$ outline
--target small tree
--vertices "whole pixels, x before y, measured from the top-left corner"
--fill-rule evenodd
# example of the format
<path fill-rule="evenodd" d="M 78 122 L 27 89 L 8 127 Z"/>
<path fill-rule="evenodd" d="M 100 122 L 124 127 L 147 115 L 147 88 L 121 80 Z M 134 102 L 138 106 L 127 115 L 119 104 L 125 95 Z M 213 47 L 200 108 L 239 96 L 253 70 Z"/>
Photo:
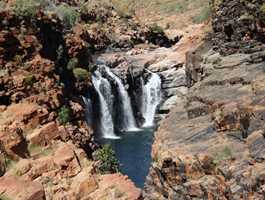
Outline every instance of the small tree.
<path fill-rule="evenodd" d="M 14 5 L 13 9 L 17 17 L 18 16 L 27 17 L 31 17 L 35 16 L 38 10 L 39 9 L 44 6 L 42 2 L 39 0 L 16 0 L 14 4 Z"/>
<path fill-rule="evenodd" d="M 59 122 L 62 124 L 65 124 L 71 120 L 71 109 L 69 107 L 65 106 L 64 106 L 60 108 L 58 115 Z"/>
<path fill-rule="evenodd" d="M 119 164 L 117 158 L 116 158 L 114 150 L 112 149 L 110 145 L 105 145 L 100 149 L 96 150 L 93 155 L 93 158 L 97 161 L 99 161 L 99 165 L 98 170 L 99 168 L 100 173 L 104 174 L 109 173 L 115 173 L 119 171 Z"/>
<path fill-rule="evenodd" d="M 88 78 L 89 77 L 89 73 L 86 69 L 80 68 L 75 68 L 74 70 L 73 68 L 73 73 L 76 79 L 80 80 L 84 80 Z"/>
<path fill-rule="evenodd" d="M 70 29 L 71 28 L 74 26 L 79 19 L 80 16 L 78 12 L 72 7 L 66 4 L 62 4 L 57 7 L 55 11 L 59 17 L 63 22 L 66 27 Z"/>
<path fill-rule="evenodd" d="M 23 81 L 24 85 L 27 86 L 28 86 L 32 87 L 36 81 L 36 79 L 34 75 L 29 75 L 25 77 Z"/>

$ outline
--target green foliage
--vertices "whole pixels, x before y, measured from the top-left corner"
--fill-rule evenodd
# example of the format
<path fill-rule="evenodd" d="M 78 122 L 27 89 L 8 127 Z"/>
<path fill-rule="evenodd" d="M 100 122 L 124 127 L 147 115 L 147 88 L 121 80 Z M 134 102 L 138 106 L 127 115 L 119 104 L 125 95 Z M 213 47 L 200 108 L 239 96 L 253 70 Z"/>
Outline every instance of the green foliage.
<path fill-rule="evenodd" d="M 37 155 L 40 156 L 45 156 L 49 155 L 52 151 L 52 149 L 43 147 L 39 145 L 35 144 L 30 144 L 28 147 L 29 152 L 31 156 Z"/>
<path fill-rule="evenodd" d="M 207 5 L 207 7 L 204 7 L 201 11 L 199 15 L 195 16 L 193 20 L 195 24 L 196 23 L 202 23 L 206 21 L 210 18 L 210 9 Z"/>
<path fill-rule="evenodd" d="M 260 9 L 262 19 L 265 19 L 265 3 L 263 3 Z"/>
<path fill-rule="evenodd" d="M 225 147 L 223 150 L 216 155 L 214 160 L 214 164 L 218 165 L 221 161 L 225 160 L 232 159 L 233 156 L 232 151 L 229 147 Z"/>
<path fill-rule="evenodd" d="M 80 11 L 81 15 L 90 16 L 90 20 L 93 22 L 95 20 L 98 22 L 104 22 L 106 19 L 106 15 L 107 17 L 110 13 L 111 15 L 112 6 L 111 2 L 108 0 L 99 0 L 101 1 L 95 0 L 88 0 L 88 1 L 82 4 L 80 8 Z"/>
<path fill-rule="evenodd" d="M 161 12 L 162 12 L 168 15 L 171 14 L 180 13 L 184 13 L 188 8 L 188 4 L 187 0 L 183 1 L 169 1 L 166 3 L 161 3 L 160 7 L 159 5 Z"/>
<path fill-rule="evenodd" d="M 79 13 L 72 7 L 66 4 L 60 4 L 55 10 L 55 11 L 66 27 L 70 29 L 71 28 L 76 24 L 80 17 Z"/>
<path fill-rule="evenodd" d="M 135 12 L 137 8 L 137 3 L 139 3 L 135 0 L 112 0 L 112 2 L 114 6 L 115 9 L 120 17 L 125 18 L 129 18 L 134 15 L 135 15 Z"/>
<path fill-rule="evenodd" d="M 70 70 L 72 70 L 77 67 L 78 63 L 78 59 L 77 58 L 74 58 L 70 59 L 70 60 L 67 65 L 67 69 Z"/>
<path fill-rule="evenodd" d="M 23 81 L 25 86 L 29 86 L 32 87 L 33 85 L 36 81 L 36 80 L 35 76 L 31 75 L 29 75 L 25 77 Z"/>
<path fill-rule="evenodd" d="M 37 12 L 43 5 L 40 0 L 16 0 L 14 4 L 13 9 L 14 13 L 18 16 L 27 17 L 31 17 L 35 16 Z"/>
<path fill-rule="evenodd" d="M 8 170 L 14 166 L 16 162 L 9 157 L 6 157 L 6 161 L 4 162 L 6 162 L 6 166 L 7 170 Z"/>
<path fill-rule="evenodd" d="M 5 10 L 6 8 L 6 3 L 2 1 L 0 1 L 0 12 Z"/>
<path fill-rule="evenodd" d="M 71 120 L 71 109 L 69 107 L 65 106 L 64 106 L 60 108 L 58 115 L 59 122 L 62 124 L 65 124 Z"/>
<path fill-rule="evenodd" d="M 160 33 L 164 33 L 163 28 L 157 24 L 155 24 L 157 23 L 153 24 L 150 26 L 150 30 L 155 33 L 159 34 Z"/>
<path fill-rule="evenodd" d="M 76 79 L 80 80 L 84 80 L 88 78 L 89 74 L 89 73 L 86 69 L 80 68 L 74 68 L 73 71 L 73 73 Z"/>
<path fill-rule="evenodd" d="M 11 200 L 8 196 L 3 193 L 4 194 L 0 194 L 0 200 Z"/>
<path fill-rule="evenodd" d="M 100 165 L 98 169 L 99 169 L 100 173 L 104 174 L 107 173 L 114 173 L 118 172 L 119 168 L 119 164 L 117 158 L 115 157 L 115 153 L 113 149 L 112 149 L 110 145 L 105 145 L 100 149 L 96 150 L 93 155 L 93 156 L 95 160 L 100 161 Z"/>
<path fill-rule="evenodd" d="M 185 11 L 186 7 L 186 5 L 184 4 L 178 3 L 175 8 L 175 11 L 179 13 L 183 13 Z"/>

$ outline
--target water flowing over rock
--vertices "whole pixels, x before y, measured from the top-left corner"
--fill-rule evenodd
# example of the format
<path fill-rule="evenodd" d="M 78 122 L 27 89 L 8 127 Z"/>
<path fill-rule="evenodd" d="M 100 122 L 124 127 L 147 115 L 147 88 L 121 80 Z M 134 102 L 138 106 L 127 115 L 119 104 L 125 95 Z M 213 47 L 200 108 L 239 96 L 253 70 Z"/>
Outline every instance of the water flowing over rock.
<path fill-rule="evenodd" d="M 150 72 L 151 73 L 151 77 L 148 81 L 147 83 L 142 86 L 143 90 L 142 99 L 142 108 L 141 108 L 143 116 L 145 120 L 143 127 L 149 127 L 153 126 L 154 119 L 156 112 L 157 107 L 159 104 L 161 100 L 161 80 L 159 76 L 157 74 Z"/>
<path fill-rule="evenodd" d="M 137 127 L 135 119 L 133 113 L 131 102 L 130 98 L 126 89 L 121 80 L 113 73 L 111 71 L 108 67 L 104 67 L 104 68 L 109 76 L 114 80 L 117 85 L 118 93 L 121 100 L 121 105 L 123 117 L 122 120 L 123 120 L 122 124 L 123 124 L 124 131 L 135 131 L 139 130 Z"/>
<path fill-rule="evenodd" d="M 91 116 L 93 115 L 92 102 L 91 98 L 89 97 L 85 98 L 87 97 L 82 97 L 83 100 L 86 107 L 86 111 L 85 109 L 86 115 L 86 120 L 88 124 L 88 125 L 92 125 L 92 120 Z"/>
<path fill-rule="evenodd" d="M 95 71 L 92 77 L 92 81 L 95 88 L 98 94 L 100 103 L 100 130 L 103 135 L 104 138 L 114 139 L 118 139 L 120 137 L 117 137 L 114 133 L 114 126 L 110 108 L 109 106 L 112 105 L 112 95 L 111 86 L 108 80 L 102 77 L 99 71 Z"/>

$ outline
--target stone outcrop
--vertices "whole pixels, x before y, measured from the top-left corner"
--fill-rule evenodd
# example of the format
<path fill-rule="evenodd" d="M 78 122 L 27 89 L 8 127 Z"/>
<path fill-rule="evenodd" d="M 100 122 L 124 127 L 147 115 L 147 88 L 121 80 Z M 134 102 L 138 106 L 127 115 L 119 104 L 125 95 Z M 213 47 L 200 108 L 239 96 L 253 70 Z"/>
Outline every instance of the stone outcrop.
<path fill-rule="evenodd" d="M 213 17 L 212 21 L 213 25 L 213 46 L 207 42 L 186 53 L 185 67 L 186 85 L 189 89 L 185 95 L 170 109 L 170 113 L 161 123 L 156 133 L 152 153 L 153 160 L 143 193 L 144 199 L 230 199 L 264 199 L 264 182 L 263 177 L 265 172 L 263 155 L 265 143 L 263 117 L 265 111 L 264 106 L 264 98 L 265 94 L 262 88 L 264 77 L 264 57 L 264 27 L 261 10 L 263 1 L 212 1 Z"/>
<path fill-rule="evenodd" d="M 211 2 L 213 14 L 212 18 L 213 34 L 213 39 L 215 48 L 219 49 L 220 52 L 225 55 L 231 54 L 236 52 L 253 53 L 262 49 L 264 50 L 264 46 L 261 44 L 265 42 L 264 21 L 264 1 L 260 0 L 256 1 L 257 0 L 236 1 L 224 0 L 220 1 L 216 0 L 212 0 Z"/>
<path fill-rule="evenodd" d="M 129 51 L 125 52 L 117 52 L 101 54 L 95 58 L 93 58 L 99 62 L 107 64 L 119 77 L 123 79 L 124 83 L 128 85 L 134 108 L 137 118 L 141 121 L 140 111 L 136 111 L 140 106 L 138 105 L 142 90 L 141 87 L 141 77 L 147 80 L 149 74 L 148 70 L 159 74 L 162 79 L 163 98 L 164 102 L 161 102 L 157 117 L 159 119 L 166 117 L 172 107 L 180 101 L 187 91 L 187 79 L 184 64 L 186 61 L 185 56 L 189 49 L 199 45 L 204 35 L 204 25 L 194 25 L 186 28 L 186 33 L 176 45 L 171 48 L 158 48 L 154 49 L 149 46 L 142 46 L 140 45 Z"/>
<path fill-rule="evenodd" d="M 4 198 L 5 197 L 9 199 L 16 199 L 35 200 L 44 200 L 45 198 L 44 194 L 44 190 L 41 184 L 37 182 L 24 181 L 12 176 L 8 176 L 10 177 L 4 177 L 0 178 L 0 194 L 1 192 L 0 198 Z M 2 195 L 4 194 L 5 196 Z"/>
<path fill-rule="evenodd" d="M 91 157 L 94 150 L 98 149 L 98 144 L 95 143 L 93 129 L 86 123 L 85 110 L 85 105 L 82 99 L 91 88 L 90 72 L 92 61 L 89 57 L 97 51 L 105 49 L 112 44 L 118 44 L 121 49 L 129 41 L 133 44 L 146 39 L 146 33 L 150 30 L 141 24 L 137 30 L 131 30 L 137 20 L 131 18 L 129 23 L 125 23 L 113 8 L 109 9 L 101 8 L 105 11 L 101 13 L 108 26 L 104 27 L 99 26 L 98 18 L 88 19 L 86 15 L 98 13 L 94 10 L 85 12 L 70 31 L 59 14 L 46 4 L 42 4 L 30 13 L 30 17 L 22 11 L 18 12 L 13 11 L 16 1 L 3 1 L 4 9 L 0 9 L 0 177 L 0 198 L 28 200 L 55 199 L 100 199 L 101 189 L 101 175 L 96 173 L 94 169 L 97 164 Z M 106 185 L 102 190 L 110 191 L 108 199 L 136 199 L 140 196 L 140 192 L 131 181 L 121 175 L 114 175 L 116 181 L 122 182 L 124 187 L 118 186 L 120 190 L 114 189 L 113 185 Z M 64 5 L 73 12 L 82 12 L 74 7 L 67 6 L 81 6 L 79 1 L 49 1 L 56 6 L 63 2 L 69 3 Z M 109 33 L 114 29 L 118 31 L 115 36 Z M 86 23 L 93 24 L 87 27 Z M 24 9 L 29 9 L 26 5 Z M 113 196 L 113 191 L 117 193 Z"/>
<path fill-rule="evenodd" d="M 196 51 L 199 52 L 198 59 L 188 59 L 186 65 L 191 72 L 191 83 L 187 93 L 178 104 L 173 107 L 167 117 L 161 123 L 156 133 L 152 151 L 153 163 L 146 181 L 144 192 L 144 199 L 264 199 L 264 182 L 262 177 L 265 172 L 263 154 L 265 141 L 263 136 L 264 132 L 263 116 L 265 111 L 264 106 L 264 93 L 260 86 L 263 85 L 264 75 L 263 62 L 253 62 L 253 57 L 256 53 L 248 54 L 239 53 L 226 56 L 222 56 L 215 50 L 202 51 L 201 47 Z"/>

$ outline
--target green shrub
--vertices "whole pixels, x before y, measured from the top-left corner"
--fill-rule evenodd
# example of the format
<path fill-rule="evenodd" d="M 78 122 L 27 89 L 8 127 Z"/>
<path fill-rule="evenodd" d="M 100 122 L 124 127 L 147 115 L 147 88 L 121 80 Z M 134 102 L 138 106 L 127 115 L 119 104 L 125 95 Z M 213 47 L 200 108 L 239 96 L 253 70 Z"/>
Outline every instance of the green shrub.
<path fill-rule="evenodd" d="M 262 19 L 265 19 L 265 3 L 263 3 L 260 9 Z"/>
<path fill-rule="evenodd" d="M 200 14 L 193 18 L 193 22 L 198 24 L 201 23 L 205 22 L 206 21 L 210 18 L 210 9 L 209 7 L 205 7 L 201 10 Z"/>
<path fill-rule="evenodd" d="M 152 24 L 150 27 L 150 30 L 155 33 L 159 34 L 160 33 L 164 33 L 164 31 L 162 27 L 155 23 L 156 24 Z"/>
<path fill-rule="evenodd" d="M 15 15 L 25 17 L 31 17 L 35 16 L 37 12 L 42 6 L 43 5 L 40 0 L 16 0 L 13 7 L 13 12 L 14 10 Z"/>
<path fill-rule="evenodd" d="M 107 18 L 107 16 L 111 15 L 112 5 L 109 0 L 99 0 L 101 1 L 95 0 L 89 0 L 81 5 L 80 7 L 80 11 L 81 15 L 87 16 L 86 20 L 93 22 L 95 21 L 100 22 L 105 22 Z"/>
<path fill-rule="evenodd" d="M 135 12 L 137 9 L 137 1 L 133 0 L 127 1 L 129 0 L 112 0 L 113 5 L 116 11 L 120 17 L 125 18 L 131 18 L 134 14 L 135 16 Z"/>
<path fill-rule="evenodd" d="M 8 156 L 5 157 L 5 161 L 6 169 L 7 171 L 14 167 L 16 163 L 16 161 L 15 161 L 11 158 Z"/>
<path fill-rule="evenodd" d="M 62 124 L 65 124 L 71 120 L 71 109 L 69 107 L 65 106 L 64 106 L 60 108 L 58 115 L 59 122 Z"/>
<path fill-rule="evenodd" d="M 67 65 L 67 69 L 70 70 L 72 70 L 77 67 L 78 63 L 78 59 L 77 58 L 74 58 L 70 59 L 70 60 Z"/>
<path fill-rule="evenodd" d="M 6 8 L 6 3 L 2 1 L 0 1 L 0 12 L 5 10 Z"/>
<path fill-rule="evenodd" d="M 159 10 L 161 10 L 161 12 L 167 14 L 167 15 L 170 14 L 179 13 L 183 13 L 187 10 L 188 6 L 189 3 L 185 0 L 186 1 L 169 1 L 166 3 L 162 4 L 159 6 Z"/>
<path fill-rule="evenodd" d="M 118 172 L 119 168 L 119 164 L 117 158 L 115 157 L 115 153 L 113 149 L 112 149 L 110 145 L 105 145 L 100 149 L 96 150 L 93 155 L 93 156 L 96 161 L 100 161 L 100 164 L 98 168 L 100 173 L 104 174 L 109 173 L 114 173 Z"/>
<path fill-rule="evenodd" d="M 33 85 L 36 81 L 36 80 L 35 76 L 31 75 L 29 75 L 25 77 L 23 81 L 25 86 L 29 86 L 32 87 Z"/>
<path fill-rule="evenodd" d="M 232 159 L 233 156 L 232 151 L 229 147 L 225 147 L 223 150 L 216 155 L 214 161 L 213 160 L 214 164 L 218 165 L 221 161 L 226 160 Z"/>
<path fill-rule="evenodd" d="M 8 196 L 4 194 L 0 194 L 0 200 L 11 200 Z"/>
<path fill-rule="evenodd" d="M 88 78 L 89 74 L 89 73 L 86 69 L 80 68 L 74 68 L 73 71 L 73 73 L 76 79 L 80 80 L 84 80 Z"/>
<path fill-rule="evenodd" d="M 78 12 L 72 7 L 66 4 L 61 4 L 63 5 L 59 5 L 55 10 L 55 11 L 60 19 L 61 19 L 65 26 L 70 29 L 71 28 L 76 24 L 79 19 L 80 16 Z"/>
<path fill-rule="evenodd" d="M 178 3 L 175 8 L 175 11 L 178 13 L 185 13 L 183 12 L 187 9 L 186 6 L 187 8 L 186 4 Z"/>

